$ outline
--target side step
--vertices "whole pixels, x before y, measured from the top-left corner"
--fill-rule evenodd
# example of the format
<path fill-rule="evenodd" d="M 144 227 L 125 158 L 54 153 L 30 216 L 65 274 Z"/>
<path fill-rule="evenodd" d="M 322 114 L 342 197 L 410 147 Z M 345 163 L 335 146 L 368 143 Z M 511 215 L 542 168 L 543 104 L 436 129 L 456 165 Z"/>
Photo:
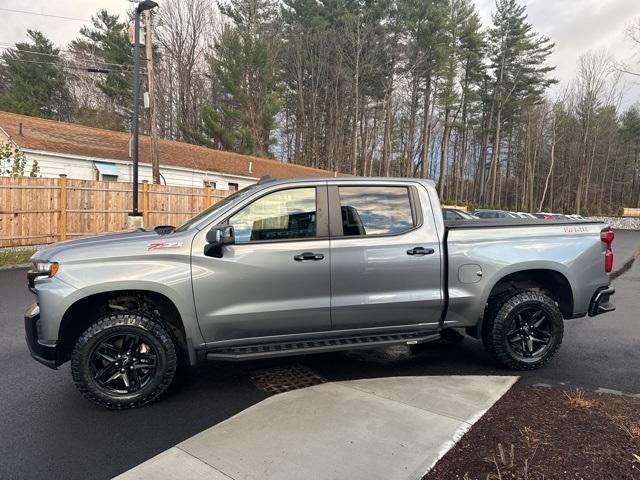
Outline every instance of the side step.
<path fill-rule="evenodd" d="M 426 332 L 417 332 L 329 338 L 312 340 L 257 344 L 218 348 L 207 352 L 206 359 L 212 360 L 240 361 L 283 356 L 298 355 L 365 348 L 371 348 L 384 345 L 399 344 L 413 345 L 440 339 L 440 333 Z"/>

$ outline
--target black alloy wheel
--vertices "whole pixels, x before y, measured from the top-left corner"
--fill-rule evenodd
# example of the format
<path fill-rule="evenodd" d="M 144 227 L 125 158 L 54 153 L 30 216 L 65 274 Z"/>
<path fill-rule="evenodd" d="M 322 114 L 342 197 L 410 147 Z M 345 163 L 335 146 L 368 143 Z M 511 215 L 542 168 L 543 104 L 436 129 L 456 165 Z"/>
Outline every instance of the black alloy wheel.
<path fill-rule="evenodd" d="M 113 394 L 124 394 L 137 392 L 149 383 L 157 368 L 157 353 L 153 347 L 143 339 L 141 335 L 132 333 L 126 334 L 115 334 L 108 337 L 96 346 L 91 353 L 90 360 L 90 368 L 94 379 L 98 385 L 106 391 Z"/>
<path fill-rule="evenodd" d="M 177 368 L 177 351 L 176 342 L 161 319 L 148 312 L 142 311 L 124 312 L 106 314 L 89 326 L 77 341 L 71 356 L 71 370 L 74 381 L 80 392 L 88 399 L 101 406 L 112 409 L 122 409 L 138 407 L 151 403 L 162 395 L 172 382 Z"/>
<path fill-rule="evenodd" d="M 562 313 L 554 299 L 544 292 L 536 291 L 515 291 L 492 300 L 485 314 L 483 326 L 483 342 L 486 349 L 499 363 L 513 370 L 530 370 L 540 368 L 554 356 L 562 342 L 564 331 L 564 321 Z"/>
<path fill-rule="evenodd" d="M 550 320 L 545 311 L 537 307 L 526 307 L 511 316 L 511 329 L 506 333 L 509 349 L 513 355 L 523 360 L 539 358 L 542 357 L 551 344 L 553 336 L 552 334 L 553 324 Z"/>

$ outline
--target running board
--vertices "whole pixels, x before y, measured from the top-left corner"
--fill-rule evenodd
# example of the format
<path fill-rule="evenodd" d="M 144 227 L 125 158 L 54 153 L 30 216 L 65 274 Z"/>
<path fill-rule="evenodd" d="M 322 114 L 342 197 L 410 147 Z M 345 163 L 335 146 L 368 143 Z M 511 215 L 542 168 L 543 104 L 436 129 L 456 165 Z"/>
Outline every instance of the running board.
<path fill-rule="evenodd" d="M 400 344 L 413 345 L 440 339 L 440 333 L 410 332 L 392 334 L 326 338 L 322 339 L 246 345 L 218 348 L 207 352 L 205 357 L 209 360 L 241 361 L 283 356 L 298 355 L 375 347 L 386 345 Z"/>

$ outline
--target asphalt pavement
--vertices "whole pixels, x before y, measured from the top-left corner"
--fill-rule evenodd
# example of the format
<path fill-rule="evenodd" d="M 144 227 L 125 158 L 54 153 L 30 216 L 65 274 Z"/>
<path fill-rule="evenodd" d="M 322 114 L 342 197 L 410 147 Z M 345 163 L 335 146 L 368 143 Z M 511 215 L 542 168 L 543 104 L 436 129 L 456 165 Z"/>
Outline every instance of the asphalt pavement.
<path fill-rule="evenodd" d="M 620 266 L 626 260 L 636 253 L 636 252 L 640 247 L 640 231 L 630 230 L 614 230 L 615 234 L 615 237 L 613 245 L 614 257 L 614 269 Z"/>
<path fill-rule="evenodd" d="M 67 365 L 54 372 L 32 360 L 25 345 L 22 313 L 35 298 L 26 289 L 25 270 L 0 271 L 0 425 L 0 479 L 94 479 L 109 478 L 123 472 L 198 433 L 267 398 L 268 394 L 256 388 L 250 380 L 251 372 L 273 366 L 300 364 L 311 369 L 328 381 L 337 381 L 400 376 L 471 375 L 509 375 L 513 373 L 497 368 L 485 353 L 479 341 L 468 338 L 457 344 L 434 343 L 419 354 L 412 354 L 404 347 L 328 354 L 236 364 L 207 363 L 183 373 L 160 401 L 142 409 L 119 412 L 107 411 L 86 401 L 75 389 Z M 592 390 L 607 389 L 640 395 L 640 316 L 640 260 L 628 272 L 615 280 L 617 311 L 606 315 L 566 321 L 564 342 L 556 358 L 541 370 L 523 373 L 519 385 L 543 384 Z M 633 245 L 635 241 L 625 234 L 617 236 L 618 245 Z"/>

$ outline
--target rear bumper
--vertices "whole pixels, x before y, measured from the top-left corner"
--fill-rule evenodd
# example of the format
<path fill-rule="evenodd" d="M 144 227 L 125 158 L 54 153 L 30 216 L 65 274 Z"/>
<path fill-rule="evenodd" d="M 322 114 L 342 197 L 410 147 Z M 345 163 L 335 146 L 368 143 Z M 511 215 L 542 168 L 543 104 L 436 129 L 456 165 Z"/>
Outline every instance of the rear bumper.
<path fill-rule="evenodd" d="M 613 305 L 612 298 L 615 293 L 615 288 L 612 286 L 607 286 L 599 289 L 594 295 L 590 303 L 588 315 L 592 317 L 601 314 L 610 312 L 615 310 L 615 306 Z"/>
<path fill-rule="evenodd" d="M 38 337 L 38 328 L 37 324 L 40 319 L 40 312 L 38 304 L 36 302 L 27 309 L 24 316 L 25 330 L 25 339 L 32 357 L 39 362 L 53 369 L 57 369 L 57 353 L 55 344 L 51 345 L 40 343 Z"/>

